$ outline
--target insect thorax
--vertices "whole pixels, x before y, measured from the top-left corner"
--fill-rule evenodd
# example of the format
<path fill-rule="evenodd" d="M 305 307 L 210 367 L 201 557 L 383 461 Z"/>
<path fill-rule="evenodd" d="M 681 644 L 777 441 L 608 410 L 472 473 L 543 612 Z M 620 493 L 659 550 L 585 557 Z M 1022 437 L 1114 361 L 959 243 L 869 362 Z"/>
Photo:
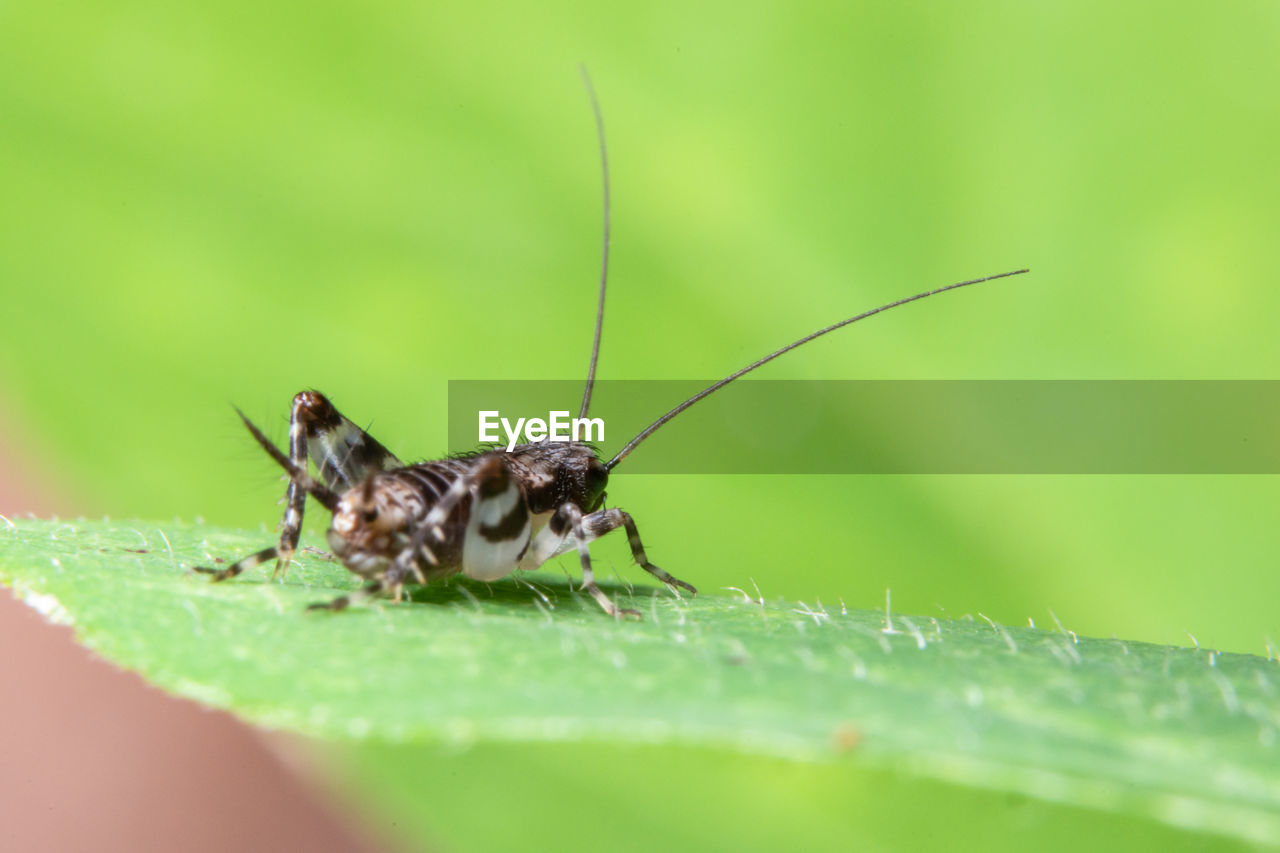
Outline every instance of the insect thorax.
<path fill-rule="evenodd" d="M 602 502 L 609 473 L 593 446 L 576 442 L 538 442 L 518 445 L 504 456 L 512 473 L 520 483 L 530 512 L 535 515 L 553 511 L 567 503 L 572 503 L 586 512 L 594 511 Z"/>

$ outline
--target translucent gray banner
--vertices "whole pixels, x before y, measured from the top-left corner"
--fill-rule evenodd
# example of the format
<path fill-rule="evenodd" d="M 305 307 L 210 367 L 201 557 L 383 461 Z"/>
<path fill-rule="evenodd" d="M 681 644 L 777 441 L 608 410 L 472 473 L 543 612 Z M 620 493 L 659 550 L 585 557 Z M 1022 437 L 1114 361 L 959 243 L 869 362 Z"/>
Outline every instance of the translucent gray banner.
<path fill-rule="evenodd" d="M 743 380 L 715 393 L 668 423 L 633 451 L 617 469 L 624 473 L 674 474 L 1280 474 L 1280 381 L 789 381 Z M 450 381 L 449 386 L 449 442 L 452 451 L 472 450 L 483 444 L 508 444 L 510 431 L 522 418 L 554 422 L 567 436 L 581 400 L 582 384 L 576 381 Z M 620 380 L 597 382 L 589 417 L 603 421 L 603 438 L 580 429 L 608 459 L 650 423 L 711 382 Z M 480 442 L 480 412 L 497 413 L 488 416 L 490 442 Z"/>

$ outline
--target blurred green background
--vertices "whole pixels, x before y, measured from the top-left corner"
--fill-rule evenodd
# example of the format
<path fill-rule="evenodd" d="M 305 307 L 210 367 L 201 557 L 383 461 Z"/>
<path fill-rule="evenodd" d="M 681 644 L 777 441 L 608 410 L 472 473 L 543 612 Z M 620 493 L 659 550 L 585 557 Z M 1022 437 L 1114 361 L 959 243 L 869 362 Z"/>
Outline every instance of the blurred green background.
<path fill-rule="evenodd" d="M 278 473 L 236 422 L 232 402 L 283 440 L 291 394 L 315 386 L 406 460 L 444 452 L 447 379 L 578 378 L 587 360 L 599 256 L 600 180 L 593 121 L 575 64 L 588 65 L 606 113 L 614 192 L 614 252 L 601 375 L 612 378 L 715 378 L 817 326 L 927 287 L 1029 265 L 1034 273 L 917 305 L 818 342 L 767 368 L 769 378 L 1276 379 L 1280 257 L 1279 17 L 1273 3 L 1184 4 L 670 3 L 607 5 L 70 2 L 0 6 L 0 402 L 20 431 L 3 439 L 92 513 L 272 528 L 280 516 Z M 1207 646 L 1259 654 L 1280 632 L 1276 477 L 664 477 L 618 474 L 609 497 L 637 517 L 654 560 L 707 591 L 757 583 L 765 595 L 877 608 L 891 587 L 895 610 L 1051 626 L 1051 612 L 1078 633 Z M 604 541 L 599 557 L 634 581 L 624 541 Z"/>

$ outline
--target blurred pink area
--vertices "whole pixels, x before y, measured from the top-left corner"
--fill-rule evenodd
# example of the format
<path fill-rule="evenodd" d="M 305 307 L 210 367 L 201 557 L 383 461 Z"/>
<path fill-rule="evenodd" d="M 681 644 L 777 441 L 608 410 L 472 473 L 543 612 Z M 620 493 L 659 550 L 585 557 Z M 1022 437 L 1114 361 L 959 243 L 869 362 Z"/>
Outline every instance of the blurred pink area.
<path fill-rule="evenodd" d="M 5 590 L 0 595 L 0 672 L 4 698 L 0 706 L 0 820 L 3 849 L 17 851 L 105 850 L 154 851 L 298 850 L 319 851 L 385 850 L 388 844 L 319 792 L 303 785 L 264 744 L 262 735 L 223 712 L 206 710 L 152 688 L 136 676 L 102 661 L 75 643 L 70 629 L 51 625 Z M 66 488 L 49 484 L 38 469 L 8 413 L 0 406 L 0 514 L 69 517 L 94 512 Z"/>

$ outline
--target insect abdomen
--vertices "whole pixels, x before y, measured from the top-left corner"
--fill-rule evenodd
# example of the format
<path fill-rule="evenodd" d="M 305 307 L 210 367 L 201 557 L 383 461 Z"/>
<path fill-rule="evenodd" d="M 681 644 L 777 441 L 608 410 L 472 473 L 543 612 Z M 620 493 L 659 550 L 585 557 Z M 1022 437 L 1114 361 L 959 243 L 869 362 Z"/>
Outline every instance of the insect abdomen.
<path fill-rule="evenodd" d="M 481 580 L 495 580 L 512 572 L 528 546 L 532 531 L 529 511 L 519 479 L 511 471 L 502 457 L 494 453 L 467 460 L 451 459 L 420 463 L 391 471 L 384 475 L 410 491 L 415 498 L 406 533 L 411 539 L 421 526 L 438 527 L 440 536 L 431 536 L 430 550 L 437 563 L 423 567 L 433 574 L 445 575 L 461 571 L 469 577 Z"/>
<path fill-rule="evenodd" d="M 408 489 L 417 500 L 418 505 L 411 514 L 408 533 L 412 535 L 415 529 L 425 523 L 428 515 L 446 499 L 468 469 L 464 462 L 449 459 L 418 463 L 386 472 L 383 476 Z M 462 551 L 471 504 L 469 495 L 463 495 L 438 524 L 442 537 L 430 537 L 430 549 L 437 559 L 439 569 L 452 569 L 439 574 L 452 574 L 462 567 Z"/>

